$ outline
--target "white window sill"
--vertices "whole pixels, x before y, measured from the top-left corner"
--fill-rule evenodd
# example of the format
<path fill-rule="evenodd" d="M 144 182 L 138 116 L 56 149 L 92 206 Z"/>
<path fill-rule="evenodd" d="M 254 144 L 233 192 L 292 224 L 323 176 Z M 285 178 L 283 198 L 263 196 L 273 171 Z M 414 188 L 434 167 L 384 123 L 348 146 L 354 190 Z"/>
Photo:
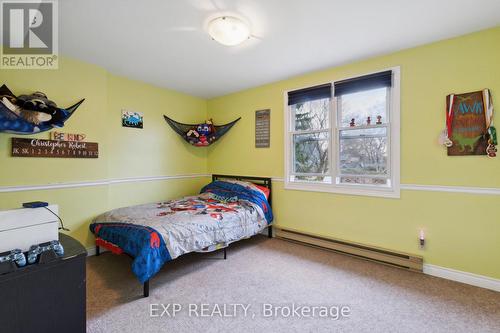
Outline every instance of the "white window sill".
<path fill-rule="evenodd" d="M 387 198 L 400 198 L 400 191 L 399 186 L 394 186 L 389 188 L 361 185 L 339 185 L 315 183 L 285 181 L 284 186 L 285 190 L 294 190 L 316 192 L 323 192 L 349 195 L 364 196 L 369 196 Z"/>

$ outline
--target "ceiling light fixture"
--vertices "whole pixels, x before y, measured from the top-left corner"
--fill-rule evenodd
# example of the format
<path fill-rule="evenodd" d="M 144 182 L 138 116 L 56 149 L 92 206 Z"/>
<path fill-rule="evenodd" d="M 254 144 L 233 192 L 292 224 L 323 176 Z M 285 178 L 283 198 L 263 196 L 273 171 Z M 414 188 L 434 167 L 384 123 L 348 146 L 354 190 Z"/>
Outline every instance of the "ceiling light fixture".
<path fill-rule="evenodd" d="M 210 21 L 208 25 L 208 34 L 216 41 L 224 45 L 229 46 L 233 46 L 237 45 L 250 38 L 250 29 L 248 25 L 242 20 L 238 18 L 230 16 L 221 16 Z"/>

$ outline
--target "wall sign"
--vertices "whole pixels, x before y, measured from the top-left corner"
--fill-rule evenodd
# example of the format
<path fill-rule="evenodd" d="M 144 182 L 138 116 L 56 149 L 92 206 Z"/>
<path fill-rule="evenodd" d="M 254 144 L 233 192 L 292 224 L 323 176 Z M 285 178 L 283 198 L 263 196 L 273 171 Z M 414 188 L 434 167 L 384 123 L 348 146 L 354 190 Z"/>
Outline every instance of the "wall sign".
<path fill-rule="evenodd" d="M 43 157 L 66 158 L 98 158 L 98 143 L 88 142 L 67 141 L 51 140 L 34 139 L 16 138 L 12 138 L 12 157 Z"/>
<path fill-rule="evenodd" d="M 122 126 L 125 127 L 138 128 L 142 129 L 143 127 L 143 114 L 139 112 L 128 110 L 123 109 L 122 112 Z"/>
<path fill-rule="evenodd" d="M 266 109 L 264 110 L 259 110 L 255 112 L 255 148 L 270 148 L 270 109 Z"/>
<path fill-rule="evenodd" d="M 86 138 L 86 134 L 75 134 L 65 133 L 54 131 L 50 133 L 50 137 L 52 140 L 67 141 L 82 141 Z"/>

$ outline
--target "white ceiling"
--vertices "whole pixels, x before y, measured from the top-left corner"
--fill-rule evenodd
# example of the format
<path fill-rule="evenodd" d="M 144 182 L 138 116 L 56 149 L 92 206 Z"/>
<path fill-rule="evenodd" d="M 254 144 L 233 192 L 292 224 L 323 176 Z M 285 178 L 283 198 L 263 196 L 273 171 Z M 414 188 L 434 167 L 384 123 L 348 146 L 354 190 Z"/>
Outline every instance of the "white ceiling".
<path fill-rule="evenodd" d="M 500 0 L 252 0 L 60 0 L 60 53 L 102 66 L 113 73 L 205 98 L 218 96 L 297 75 L 468 33 L 500 24 Z M 210 39 L 205 30 L 207 21 L 220 14 L 229 14 L 243 18 L 250 23 L 255 37 L 234 48 L 223 46 Z"/>

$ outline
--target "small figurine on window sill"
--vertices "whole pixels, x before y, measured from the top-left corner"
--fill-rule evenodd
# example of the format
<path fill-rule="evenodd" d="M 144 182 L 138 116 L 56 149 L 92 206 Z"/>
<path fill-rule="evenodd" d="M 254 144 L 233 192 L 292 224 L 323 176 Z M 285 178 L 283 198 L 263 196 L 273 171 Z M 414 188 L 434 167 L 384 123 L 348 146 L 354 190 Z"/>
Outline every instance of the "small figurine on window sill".
<path fill-rule="evenodd" d="M 382 123 L 382 116 L 378 115 L 377 118 L 377 122 L 376 123 L 377 125 L 381 125 Z"/>
<path fill-rule="evenodd" d="M 368 116 L 366 121 L 368 126 L 371 124 L 371 118 L 372 117 Z"/>
<path fill-rule="evenodd" d="M 355 124 L 355 120 L 356 119 L 352 118 L 350 124 L 349 123 L 350 127 L 355 127 L 356 125 Z"/>

